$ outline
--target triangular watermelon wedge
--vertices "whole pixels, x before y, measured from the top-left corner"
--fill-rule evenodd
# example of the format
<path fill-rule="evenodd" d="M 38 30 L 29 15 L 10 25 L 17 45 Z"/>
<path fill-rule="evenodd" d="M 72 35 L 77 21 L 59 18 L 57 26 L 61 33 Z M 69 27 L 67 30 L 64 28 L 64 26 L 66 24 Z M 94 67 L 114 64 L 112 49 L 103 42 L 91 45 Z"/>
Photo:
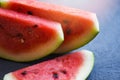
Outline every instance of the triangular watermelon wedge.
<path fill-rule="evenodd" d="M 54 53 L 63 53 L 68 52 L 81 47 L 88 43 L 89 42 L 93 39 L 95 38 L 95 37 L 99 32 L 99 26 L 97 18 L 95 13 L 84 11 L 79 9 L 71 8 L 63 6 L 56 5 L 42 2 L 40 2 L 36 0 L 1 0 L 0 3 L 1 3 L 1 7 L 8 9 L 10 9 L 18 12 L 27 14 L 41 17 L 47 19 L 59 22 L 63 25 L 62 26 L 64 34 L 64 42 L 62 44 Z"/>
<path fill-rule="evenodd" d="M 40 63 L 33 65 L 22 69 L 16 70 L 18 71 L 11 72 L 5 75 L 3 80 L 85 80 L 87 78 L 91 71 L 93 67 L 94 61 L 94 56 L 92 52 L 87 50 L 81 50 L 83 51 L 72 52 L 68 54 L 64 55 L 60 57 Z"/>
<path fill-rule="evenodd" d="M 22 14 L 9 10 L 7 10 L 0 8 L 0 57 L 11 60 L 16 61 L 22 62 L 27 61 L 31 61 L 37 59 L 38 59 L 47 55 L 51 53 L 57 48 L 59 47 L 59 46 L 63 41 L 64 40 L 63 31 L 61 27 L 61 24 L 57 22 L 50 21 L 33 16 Z"/>

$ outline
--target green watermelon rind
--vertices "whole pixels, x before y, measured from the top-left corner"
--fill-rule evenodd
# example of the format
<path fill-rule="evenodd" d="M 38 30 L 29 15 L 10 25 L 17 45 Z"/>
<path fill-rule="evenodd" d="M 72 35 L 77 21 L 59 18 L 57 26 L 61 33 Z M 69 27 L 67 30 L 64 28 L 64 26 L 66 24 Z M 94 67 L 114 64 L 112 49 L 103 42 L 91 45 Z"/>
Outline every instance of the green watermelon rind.
<path fill-rule="evenodd" d="M 93 69 L 94 65 L 94 60 L 95 60 L 93 52 L 86 50 L 81 50 L 81 52 L 84 56 L 85 60 L 85 65 L 83 62 L 84 66 L 82 68 L 81 66 L 79 70 L 76 74 L 78 75 L 76 75 L 74 80 L 86 80 Z M 12 73 L 9 73 L 5 75 L 3 79 L 4 80 L 17 80 Z M 85 70 L 86 70 L 86 71 L 85 72 Z M 78 73 L 80 74 L 77 74 Z M 81 75 L 82 75 L 82 76 L 81 77 Z"/>
<path fill-rule="evenodd" d="M 91 33 L 90 33 L 91 35 L 89 35 L 89 37 L 86 35 L 85 36 L 87 36 L 87 38 L 83 39 L 83 42 L 81 42 L 81 44 L 78 44 L 78 46 L 74 47 L 74 49 L 71 49 L 71 50 L 66 50 L 66 51 L 64 50 L 64 52 L 62 52 L 62 49 L 59 49 L 59 50 L 58 49 L 54 51 L 54 54 L 61 54 L 61 53 L 66 53 L 80 48 L 91 42 L 98 35 L 99 31 L 93 30 L 93 31 L 91 31 Z M 92 34 L 91 33 L 92 33 Z M 65 49 L 65 48 L 64 49 Z"/>

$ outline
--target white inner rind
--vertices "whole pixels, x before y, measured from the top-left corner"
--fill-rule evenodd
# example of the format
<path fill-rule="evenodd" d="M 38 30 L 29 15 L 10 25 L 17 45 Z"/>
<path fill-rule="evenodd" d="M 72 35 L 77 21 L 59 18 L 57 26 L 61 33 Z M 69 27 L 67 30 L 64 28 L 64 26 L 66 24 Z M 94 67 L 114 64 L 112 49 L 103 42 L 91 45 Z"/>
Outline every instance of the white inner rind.
<path fill-rule="evenodd" d="M 93 13 L 93 14 L 92 18 L 93 16 L 94 25 L 96 29 L 96 31 L 100 32 L 99 31 L 99 24 L 96 14 Z"/>
<path fill-rule="evenodd" d="M 76 79 L 74 80 L 85 80 L 88 76 L 92 70 L 92 69 L 94 65 L 94 56 L 92 52 L 87 50 L 83 50 L 82 49 L 81 54 L 83 54 L 84 62 L 82 66 L 80 68 L 76 76 Z"/>
<path fill-rule="evenodd" d="M 3 79 L 4 80 L 18 80 L 11 74 L 13 73 L 9 73 L 5 75 Z"/>

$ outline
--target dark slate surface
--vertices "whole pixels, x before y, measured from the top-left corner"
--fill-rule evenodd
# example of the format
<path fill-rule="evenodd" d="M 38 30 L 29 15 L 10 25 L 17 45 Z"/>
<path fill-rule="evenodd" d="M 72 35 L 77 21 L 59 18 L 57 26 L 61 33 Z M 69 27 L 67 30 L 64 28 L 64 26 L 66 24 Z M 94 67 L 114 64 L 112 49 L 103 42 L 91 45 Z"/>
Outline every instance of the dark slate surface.
<path fill-rule="evenodd" d="M 119 4 L 120 6 L 120 0 L 39 0 L 42 1 L 48 2 L 61 5 L 65 5 L 67 6 L 81 9 L 94 12 L 97 14 L 100 26 L 100 32 L 98 36 L 95 39 L 85 46 L 77 50 L 86 49 L 93 51 L 95 55 L 95 65 L 92 72 L 88 78 L 87 80 L 120 80 L 120 9 Z M 2 80 L 3 75 L 11 71 L 13 71 L 20 68 L 34 64 L 39 62 L 50 58 L 55 56 L 50 56 L 37 61 L 26 63 L 18 63 L 1 59 L 0 60 L 0 80 Z"/>

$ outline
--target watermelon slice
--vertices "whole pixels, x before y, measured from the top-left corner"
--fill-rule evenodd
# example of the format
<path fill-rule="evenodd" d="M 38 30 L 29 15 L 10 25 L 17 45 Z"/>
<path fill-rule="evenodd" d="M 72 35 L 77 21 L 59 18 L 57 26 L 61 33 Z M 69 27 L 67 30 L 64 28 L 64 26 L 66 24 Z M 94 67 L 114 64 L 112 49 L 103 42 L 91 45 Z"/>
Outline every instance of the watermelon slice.
<path fill-rule="evenodd" d="M 16 61 L 28 61 L 37 59 L 47 55 L 54 51 L 63 41 L 64 40 L 63 33 L 61 26 L 58 22 L 54 22 L 38 18 L 33 16 L 22 14 L 9 10 L 1 9 L 0 7 L 0 57 Z"/>
<path fill-rule="evenodd" d="M 3 80 L 85 80 L 87 78 L 91 71 L 93 67 L 94 61 L 94 57 L 92 52 L 87 50 L 81 50 L 83 51 L 73 52 L 71 54 L 67 54 L 63 56 L 59 57 L 56 58 L 51 60 L 36 64 L 32 66 L 27 67 L 22 69 L 16 70 L 18 71 L 11 72 L 5 75 Z"/>
<path fill-rule="evenodd" d="M 17 12 L 21 12 L 26 14 L 38 16 L 44 18 L 55 21 L 60 22 L 62 25 L 63 30 L 65 39 L 61 46 L 54 52 L 57 53 L 62 53 L 70 51 L 78 48 L 81 47 L 89 42 L 98 34 L 99 30 L 98 20 L 97 19 L 96 14 L 90 12 L 84 11 L 78 9 L 70 8 L 64 6 L 60 6 L 52 4 L 45 3 L 36 1 L 37 0 L 1 0 L 0 3 L 1 3 L 1 7 L 17 11 Z"/>

